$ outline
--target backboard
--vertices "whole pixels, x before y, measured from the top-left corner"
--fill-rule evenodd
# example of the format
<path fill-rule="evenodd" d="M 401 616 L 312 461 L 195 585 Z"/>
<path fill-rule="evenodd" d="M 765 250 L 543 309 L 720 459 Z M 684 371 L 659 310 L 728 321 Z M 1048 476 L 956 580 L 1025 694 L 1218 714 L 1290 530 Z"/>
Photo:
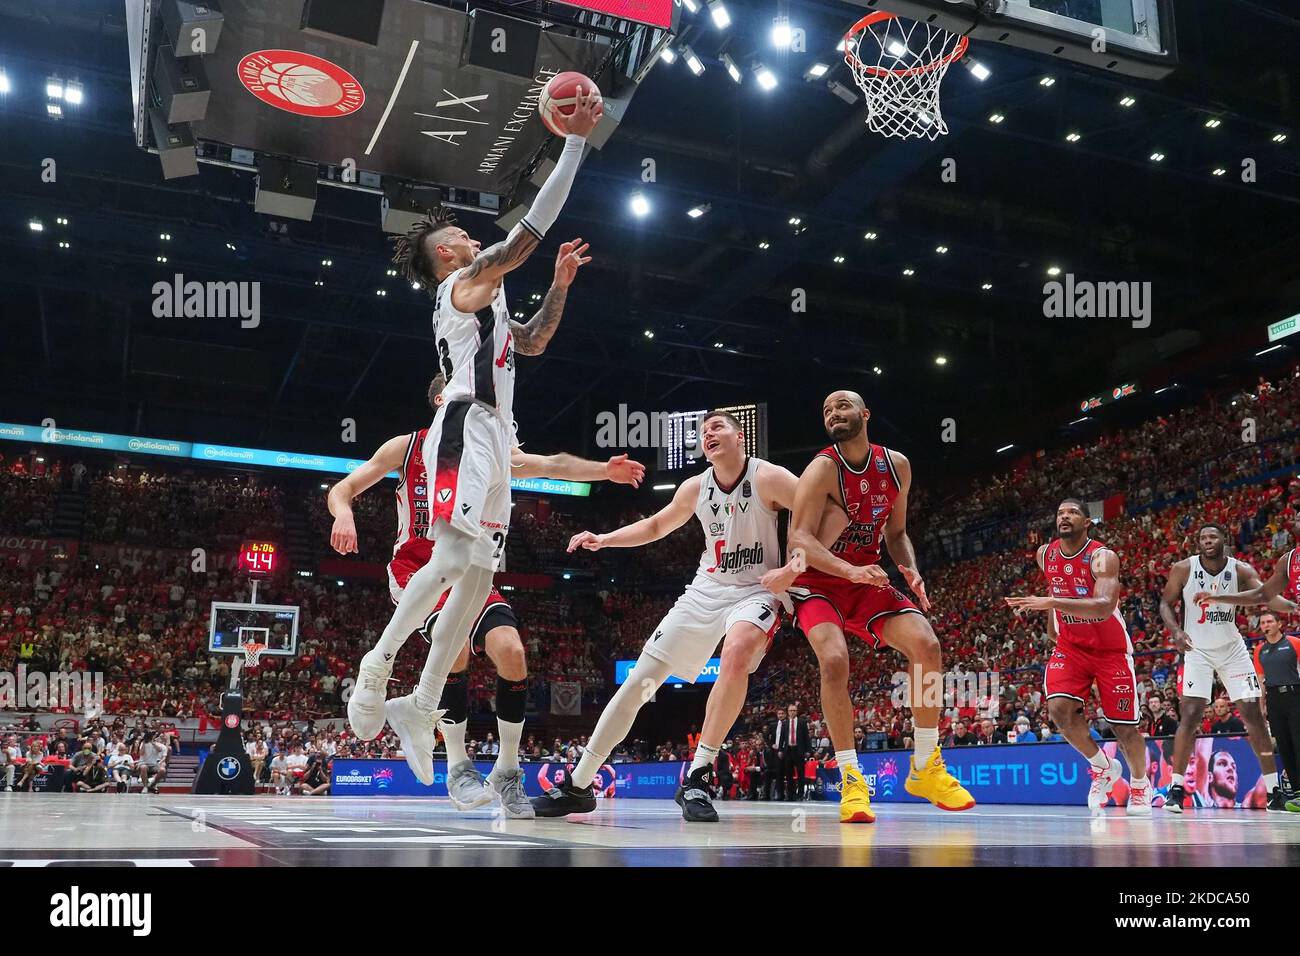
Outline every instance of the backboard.
<path fill-rule="evenodd" d="M 214 654 L 242 654 L 242 644 L 251 641 L 267 645 L 261 656 L 296 657 L 300 608 L 295 606 L 251 604 L 228 602 L 213 602 L 211 606 L 208 651 Z"/>
<path fill-rule="evenodd" d="M 1153 79 L 1163 78 L 1179 65 L 1172 0 L 853 0 L 859 6 L 873 10 L 886 10 L 899 16 L 933 24 L 973 40 L 972 52 L 978 55 L 980 44 L 998 44 L 1031 50 L 1117 74 Z"/>

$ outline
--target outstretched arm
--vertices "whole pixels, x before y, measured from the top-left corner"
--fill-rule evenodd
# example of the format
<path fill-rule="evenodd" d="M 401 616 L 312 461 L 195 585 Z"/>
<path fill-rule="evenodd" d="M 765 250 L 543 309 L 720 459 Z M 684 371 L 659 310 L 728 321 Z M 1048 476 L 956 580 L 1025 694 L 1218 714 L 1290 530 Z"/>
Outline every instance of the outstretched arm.
<path fill-rule="evenodd" d="M 564 453 L 549 455 L 526 454 L 516 448 L 512 452 L 511 464 L 513 477 L 524 478 L 544 478 L 579 481 L 610 481 L 639 487 L 645 473 L 645 466 L 624 454 L 615 456 L 604 462 L 588 460 Z"/>
<path fill-rule="evenodd" d="M 554 279 L 539 309 L 527 324 L 511 321 L 514 351 L 523 355 L 541 355 L 553 336 L 561 318 L 568 290 L 580 266 L 590 262 L 592 258 L 583 256 L 590 246 L 579 238 L 561 245 L 556 261 Z"/>
<path fill-rule="evenodd" d="M 391 438 L 382 445 L 370 459 L 332 487 L 327 494 L 327 506 L 330 513 L 335 519 L 330 538 L 330 544 L 340 554 L 358 552 L 357 537 L 351 504 L 353 499 L 378 482 L 386 475 L 402 466 L 410 439 L 410 435 Z"/>
<path fill-rule="evenodd" d="M 652 516 L 605 534 L 582 531 L 572 537 L 567 549 L 570 553 L 580 547 L 586 550 L 596 551 L 606 547 L 637 547 L 662 538 L 683 525 L 692 516 L 699 495 L 700 477 L 694 476 L 681 484 L 669 504 Z"/>
<path fill-rule="evenodd" d="M 930 610 L 930 602 L 926 593 L 924 582 L 918 570 L 915 549 L 908 535 L 906 525 L 908 496 L 911 480 L 910 463 L 906 457 L 896 452 L 889 452 L 900 482 L 900 491 L 893 504 L 884 529 L 884 544 L 890 556 L 895 562 L 910 590 L 916 595 L 921 611 Z"/>
<path fill-rule="evenodd" d="M 1278 560 L 1272 575 L 1266 582 L 1249 590 L 1231 594 L 1213 594 L 1202 591 L 1194 595 L 1193 599 L 1196 604 L 1212 602 L 1240 606 L 1250 606 L 1267 604 L 1283 594 L 1288 583 L 1287 568 L 1289 564 L 1290 552 Z"/>
<path fill-rule="evenodd" d="M 1240 585 L 1243 589 L 1250 590 L 1261 587 L 1261 582 L 1258 574 L 1253 567 L 1242 562 L 1237 562 L 1238 571 L 1240 578 Z M 1266 602 L 1266 607 L 1270 610 L 1282 613 L 1294 613 L 1300 609 L 1300 605 L 1288 600 L 1279 594 Z"/>

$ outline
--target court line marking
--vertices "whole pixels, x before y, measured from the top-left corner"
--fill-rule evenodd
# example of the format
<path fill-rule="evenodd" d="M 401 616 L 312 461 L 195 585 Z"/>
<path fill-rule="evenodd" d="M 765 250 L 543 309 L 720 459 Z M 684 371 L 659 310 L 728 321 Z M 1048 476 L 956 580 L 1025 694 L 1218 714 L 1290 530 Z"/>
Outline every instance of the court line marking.
<path fill-rule="evenodd" d="M 397 99 L 416 51 L 419 45 L 419 40 L 417 39 L 411 42 L 405 61 L 398 76 L 395 87 L 381 116 L 379 123 L 372 136 L 363 154 L 370 155 Z"/>

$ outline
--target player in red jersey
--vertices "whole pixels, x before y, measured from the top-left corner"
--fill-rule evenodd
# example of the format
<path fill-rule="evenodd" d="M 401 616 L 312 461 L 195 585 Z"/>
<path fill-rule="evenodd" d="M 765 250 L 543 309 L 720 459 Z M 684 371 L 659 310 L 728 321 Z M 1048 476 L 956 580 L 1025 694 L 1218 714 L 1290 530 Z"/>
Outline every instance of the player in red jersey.
<path fill-rule="evenodd" d="M 1151 787 L 1147 776 L 1147 753 L 1143 734 L 1138 727 L 1140 716 L 1131 642 L 1118 606 L 1121 593 L 1118 555 L 1087 534 L 1091 524 L 1085 504 L 1069 497 L 1057 509 L 1058 539 L 1037 549 L 1037 562 L 1049 581 L 1050 596 L 1004 598 L 1013 611 L 1049 611 L 1049 627 L 1057 642 L 1046 667 L 1044 683 L 1050 718 L 1068 742 L 1090 762 L 1091 785 L 1087 804 L 1094 812 L 1105 805 L 1122 772 L 1118 762 L 1110 759 L 1091 736 L 1082 709 L 1095 682 L 1102 715 L 1113 728 L 1118 744 L 1130 766 L 1128 815 L 1151 815 Z"/>
<path fill-rule="evenodd" d="M 972 797 L 947 770 L 938 747 L 938 723 L 942 702 L 942 658 L 939 642 L 923 612 L 930 607 L 906 525 L 907 495 L 911 480 L 910 462 L 901 454 L 871 443 L 866 432 L 870 414 L 860 394 L 838 390 L 823 402 L 823 423 L 834 444 L 817 454 L 799 479 L 790 531 L 791 549 L 800 552 L 809 569 L 796 576 L 785 568 L 771 573 L 770 588 L 788 585 L 798 621 L 819 659 L 822 705 L 841 773 L 841 822 L 874 821 L 866 783 L 858 767 L 853 734 L 853 710 L 848 690 L 849 670 L 846 631 L 878 648 L 884 643 L 898 650 L 909 660 L 916 753 L 904 788 L 946 810 L 963 811 L 976 805 Z M 919 607 L 891 585 L 879 562 L 883 542 L 919 603 Z M 836 514 L 840 520 L 823 527 L 825 515 Z"/>
<path fill-rule="evenodd" d="M 452 667 L 438 708 L 447 711 L 439 726 L 447 743 L 449 795 L 459 810 L 470 810 L 488 803 L 499 793 L 506 817 L 531 818 L 535 814 L 523 788 L 523 775 L 518 764 L 518 748 L 523 725 L 527 688 L 527 669 L 524 649 L 512 607 L 493 586 L 482 610 L 471 624 L 469 637 Z M 398 536 L 388 570 L 391 599 L 397 604 L 410 577 L 431 560 L 434 542 L 427 537 L 429 522 L 428 477 L 423 456 L 426 428 L 413 434 L 394 437 L 383 444 L 373 457 L 328 491 L 327 503 L 335 519 L 330 543 L 341 555 L 358 551 L 351 500 L 395 470 L 399 475 L 397 490 Z M 470 653 L 487 656 L 497 669 L 496 708 L 498 723 L 499 755 L 491 775 L 485 780 L 466 755 L 465 739 L 468 710 L 468 666 Z M 540 477 L 584 481 L 608 480 L 638 486 L 644 475 L 644 466 L 622 454 L 602 463 L 560 454 L 548 456 L 525 454 L 516 445 L 510 458 L 514 478 Z M 372 712 L 355 709 L 349 700 L 349 720 L 358 736 L 370 740 L 383 729 L 383 709 Z M 426 639 L 450 592 L 444 592 L 418 632 Z M 440 374 L 429 386 L 430 405 L 436 410 L 441 404 L 445 378 Z M 358 680 L 368 679 L 363 669 Z"/>

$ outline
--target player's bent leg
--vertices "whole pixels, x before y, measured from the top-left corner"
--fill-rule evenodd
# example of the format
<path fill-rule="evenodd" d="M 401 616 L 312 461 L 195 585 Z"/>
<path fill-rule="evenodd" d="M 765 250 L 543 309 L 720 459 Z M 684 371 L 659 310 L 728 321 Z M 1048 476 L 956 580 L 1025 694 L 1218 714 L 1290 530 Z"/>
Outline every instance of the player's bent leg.
<path fill-rule="evenodd" d="M 434 729 L 443 715 L 438 706 L 450 669 L 477 614 L 481 611 L 490 591 L 492 571 L 474 562 L 476 540 L 440 522 L 435 532 L 435 546 L 432 561 L 410 579 L 389 628 L 401 622 L 403 608 L 414 595 L 423 595 L 424 607 L 431 606 L 429 595 L 437 589 L 449 573 L 446 565 L 455 564 L 456 580 L 431 632 L 428 656 L 418 684 L 413 694 L 387 702 L 385 711 L 388 722 L 401 739 L 406 760 L 416 777 L 427 786 L 432 785 Z"/>
<path fill-rule="evenodd" d="M 524 773 L 519 765 L 518 756 L 527 702 L 527 667 L 525 650 L 518 630 L 509 624 L 491 628 L 484 637 L 484 651 L 497 668 L 496 694 L 499 752 L 495 766 L 488 778 L 489 785 L 499 795 L 505 816 L 512 819 L 532 819 L 536 813 L 524 788 Z"/>
<path fill-rule="evenodd" d="M 1137 726 L 1118 724 L 1108 719 L 1114 731 L 1118 745 L 1129 765 L 1130 770 L 1129 795 L 1126 811 L 1128 816 L 1150 816 L 1152 809 L 1152 791 L 1151 784 L 1147 777 L 1147 767 L 1148 757 L 1145 737 Z"/>
<path fill-rule="evenodd" d="M 1179 814 L 1183 812 L 1187 796 L 1185 787 L 1184 772 L 1190 759 L 1205 708 L 1209 702 L 1203 698 L 1181 696 L 1179 706 L 1180 721 L 1175 737 L 1173 752 L 1170 763 L 1173 769 L 1172 781 L 1165 798 L 1164 809 Z"/>
<path fill-rule="evenodd" d="M 748 678 L 766 649 L 769 637 L 767 632 L 751 622 L 739 621 L 729 629 L 724 639 L 718 678 L 707 697 L 705 717 L 696 751 L 685 782 L 678 790 L 675 798 L 687 822 L 716 822 L 718 817 L 711 800 L 710 787 L 714 764 L 726 735 L 740 715 L 748 689 Z"/>
<path fill-rule="evenodd" d="M 812 624 L 817 612 L 809 613 L 820 604 L 830 613 L 834 613 L 826 601 L 805 601 L 800 607 L 800 624 L 818 659 L 821 681 L 821 699 L 823 712 L 841 772 L 840 823 L 872 823 L 876 819 L 870 803 L 870 791 L 857 763 L 852 733 L 853 711 L 848 691 L 849 663 L 847 644 L 843 631 L 838 623 L 827 619 Z"/>
<path fill-rule="evenodd" d="M 609 701 L 597 723 L 583 755 L 573 773 L 564 783 L 532 801 L 537 817 L 556 817 L 593 811 L 597 805 L 591 784 L 596 772 L 616 745 L 626 738 L 641 707 L 652 698 L 657 690 L 671 674 L 671 666 L 643 651 L 624 683 Z"/>

